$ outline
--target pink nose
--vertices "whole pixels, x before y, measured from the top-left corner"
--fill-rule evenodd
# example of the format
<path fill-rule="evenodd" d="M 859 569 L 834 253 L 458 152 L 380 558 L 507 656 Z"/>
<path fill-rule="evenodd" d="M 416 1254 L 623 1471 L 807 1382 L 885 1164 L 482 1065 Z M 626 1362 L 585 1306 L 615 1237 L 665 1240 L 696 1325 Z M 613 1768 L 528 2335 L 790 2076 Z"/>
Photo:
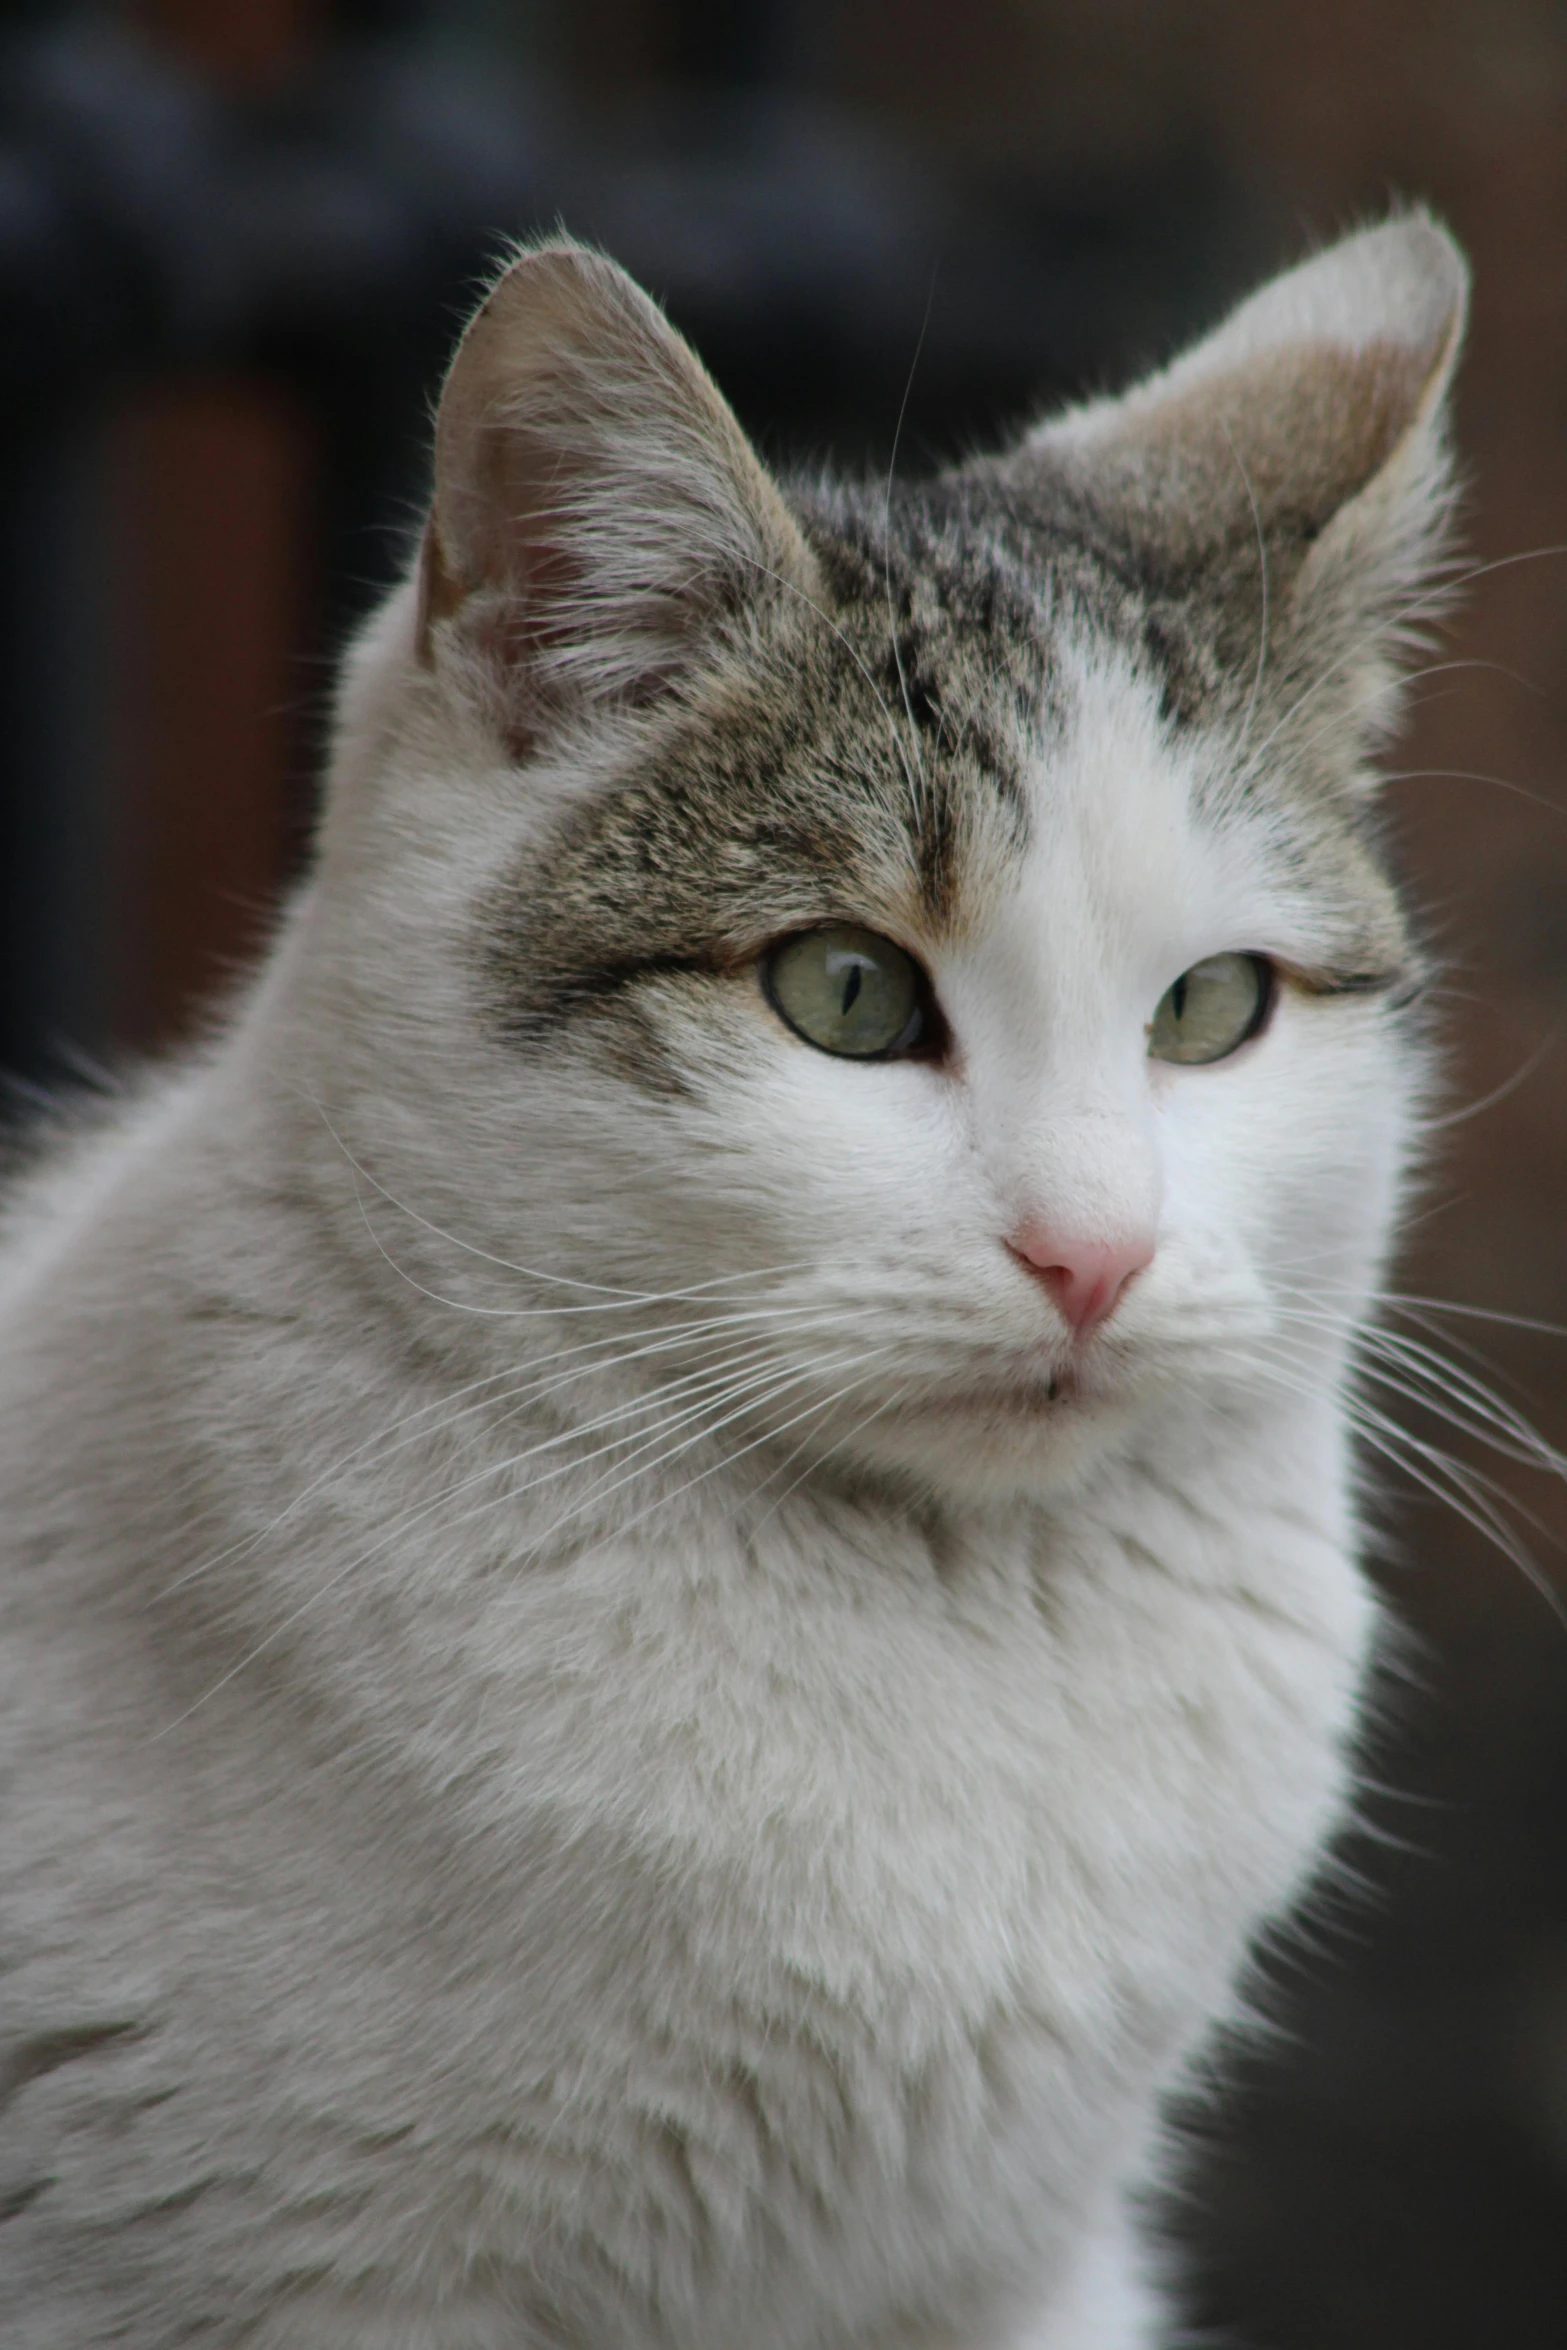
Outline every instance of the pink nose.
<path fill-rule="evenodd" d="M 1113 1314 L 1132 1279 L 1154 1259 L 1155 1243 L 1149 1235 L 1134 1235 L 1107 1243 L 1069 1241 L 1036 1225 L 1023 1228 L 1008 1244 L 1013 1254 L 1042 1281 L 1076 1335 L 1082 1337 Z"/>

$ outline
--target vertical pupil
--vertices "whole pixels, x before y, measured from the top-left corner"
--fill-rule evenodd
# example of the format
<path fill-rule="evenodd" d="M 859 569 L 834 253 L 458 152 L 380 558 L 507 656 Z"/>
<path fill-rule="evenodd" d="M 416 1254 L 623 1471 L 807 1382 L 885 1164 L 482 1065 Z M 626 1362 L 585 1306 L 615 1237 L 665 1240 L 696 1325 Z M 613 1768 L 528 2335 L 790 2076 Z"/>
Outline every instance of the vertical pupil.
<path fill-rule="evenodd" d="M 1171 998 L 1174 1015 L 1177 1024 L 1184 1019 L 1188 989 L 1187 978 L 1185 974 L 1174 983 L 1171 991 Z"/>
<path fill-rule="evenodd" d="M 854 962 L 850 967 L 845 980 L 840 1008 L 840 1015 L 846 1017 L 856 1001 L 861 990 L 863 981 L 863 971 L 860 963 Z"/>

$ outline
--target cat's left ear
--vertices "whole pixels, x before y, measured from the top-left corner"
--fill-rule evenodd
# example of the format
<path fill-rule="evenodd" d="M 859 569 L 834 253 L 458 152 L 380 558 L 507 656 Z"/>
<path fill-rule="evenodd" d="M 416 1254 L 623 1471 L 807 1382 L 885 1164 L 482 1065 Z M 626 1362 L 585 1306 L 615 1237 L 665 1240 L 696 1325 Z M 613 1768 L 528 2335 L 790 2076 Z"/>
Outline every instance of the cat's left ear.
<path fill-rule="evenodd" d="M 781 497 L 704 368 L 654 303 L 614 264 L 592 250 L 560 238 L 522 252 L 501 275 L 465 331 L 443 390 L 436 427 L 434 498 L 421 556 L 419 647 L 428 662 L 448 643 L 470 674 L 476 665 L 515 751 L 520 752 L 553 724 L 600 706 L 646 703 L 671 687 L 723 616 L 776 592 L 813 593 L 815 563 Z"/>
<path fill-rule="evenodd" d="M 1265 286 L 1208 337 L 1128 393 L 1065 413 L 1030 434 L 1011 465 L 1041 464 L 1097 514 L 1156 593 L 1230 598 L 1239 635 L 1256 630 L 1261 589 L 1270 593 L 1269 634 L 1279 653 L 1291 633 L 1300 666 L 1357 668 L 1360 712 L 1373 723 L 1389 679 L 1388 648 L 1433 609 L 1429 588 L 1451 521 L 1454 493 L 1445 404 L 1465 324 L 1469 272 L 1456 244 L 1428 214 L 1412 212 L 1348 238 Z"/>

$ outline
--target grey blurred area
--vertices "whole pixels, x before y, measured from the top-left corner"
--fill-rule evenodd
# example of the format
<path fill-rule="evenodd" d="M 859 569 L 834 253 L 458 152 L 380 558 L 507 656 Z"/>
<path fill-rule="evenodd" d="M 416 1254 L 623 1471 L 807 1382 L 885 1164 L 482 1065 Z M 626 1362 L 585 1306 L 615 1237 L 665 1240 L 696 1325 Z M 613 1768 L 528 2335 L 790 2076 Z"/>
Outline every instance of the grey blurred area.
<path fill-rule="evenodd" d="M 603 244 L 669 304 L 772 459 L 914 473 L 1167 353 L 1253 279 L 1400 194 L 1434 202 L 1472 252 L 1479 290 L 1459 412 L 1474 560 L 1456 616 L 1416 682 L 1410 734 L 1388 761 L 1392 839 L 1444 968 L 1450 1076 L 1431 1182 L 1398 1278 L 1407 1330 L 1567 1447 L 1567 16 L 1555 0 L 1326 0 L 1305 10 L 1194 0 L 150 0 L 81 8 L 10 3 L 0 20 L 0 1111 L 17 1124 L 59 1090 L 96 1085 L 190 1029 L 254 949 L 307 849 L 335 653 L 405 558 L 424 498 L 431 398 L 466 307 L 506 240 L 560 223 Z M 1300 1928 L 1263 1956 L 1257 1998 L 1276 2026 L 1185 2119 L 1193 2154 L 1163 2217 L 1202 2337 L 1264 2350 L 1554 2350 L 1567 2336 L 1567 1520 L 1562 1483 L 1385 1392 L 1378 1399 L 1406 1433 L 1367 1469 L 1378 1568 L 1407 1632 L 1378 1696 L 1362 1819 Z"/>

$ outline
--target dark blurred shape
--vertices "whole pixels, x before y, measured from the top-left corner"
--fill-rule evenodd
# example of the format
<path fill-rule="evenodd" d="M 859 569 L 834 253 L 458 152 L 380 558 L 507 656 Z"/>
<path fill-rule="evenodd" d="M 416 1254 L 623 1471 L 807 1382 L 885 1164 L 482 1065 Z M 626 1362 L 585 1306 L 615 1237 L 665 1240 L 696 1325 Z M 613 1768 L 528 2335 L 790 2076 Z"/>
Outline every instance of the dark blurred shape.
<path fill-rule="evenodd" d="M 778 72 L 782 65 L 779 10 L 747 5 L 745 0 L 680 0 L 669 12 L 669 31 L 665 59 L 666 70 L 679 80 L 727 85 L 761 81 Z"/>
<path fill-rule="evenodd" d="M 234 89 L 261 86 L 279 79 L 293 66 L 324 12 L 315 0 L 132 0 L 127 12 L 129 23 L 156 44 L 179 56 L 189 68 Z"/>
<path fill-rule="evenodd" d="M 397 566 L 421 502 L 428 405 L 455 328 L 505 240 L 557 222 L 604 244 L 664 299 L 770 449 L 886 459 L 905 403 L 901 458 L 917 462 L 1178 334 L 1213 295 L 1224 210 L 1212 175 L 1192 166 L 1089 191 L 986 187 L 939 169 L 840 107 L 771 81 L 777 18 L 721 0 L 687 0 L 665 24 L 669 81 L 598 118 L 540 74 L 529 87 L 437 38 L 437 11 L 380 10 L 380 29 L 310 46 L 310 15 L 293 0 L 146 1 L 130 28 L 90 17 L 11 42 L 0 87 L 0 282 L 9 330 L 0 367 L 11 492 L 0 486 L 5 578 L 32 603 L 7 639 L 56 638 L 96 713 L 90 729 L 61 717 L 58 665 L 26 654 L 0 677 L 5 706 L 0 853 L 11 952 L 0 976 L 0 1065 L 41 1074 L 59 1049 L 165 1036 L 249 943 L 305 818 L 322 655 Z M 119 531 L 44 550 L 59 504 L 27 492 L 43 468 L 103 465 L 121 495 Z M 116 640 L 93 646 L 79 625 L 88 609 L 129 615 Z M 78 981 L 66 987 L 44 937 L 67 943 Z"/>
<path fill-rule="evenodd" d="M 305 612 L 315 449 L 306 419 L 280 384 L 218 376 L 204 382 L 141 388 L 110 437 L 110 495 L 118 547 L 116 871 L 109 904 L 120 950 L 110 1003 L 115 1035 L 133 1044 L 155 1043 L 187 1020 L 194 995 L 228 975 L 261 935 L 298 848 L 293 789 L 302 750 L 297 670 L 301 613 Z"/>

